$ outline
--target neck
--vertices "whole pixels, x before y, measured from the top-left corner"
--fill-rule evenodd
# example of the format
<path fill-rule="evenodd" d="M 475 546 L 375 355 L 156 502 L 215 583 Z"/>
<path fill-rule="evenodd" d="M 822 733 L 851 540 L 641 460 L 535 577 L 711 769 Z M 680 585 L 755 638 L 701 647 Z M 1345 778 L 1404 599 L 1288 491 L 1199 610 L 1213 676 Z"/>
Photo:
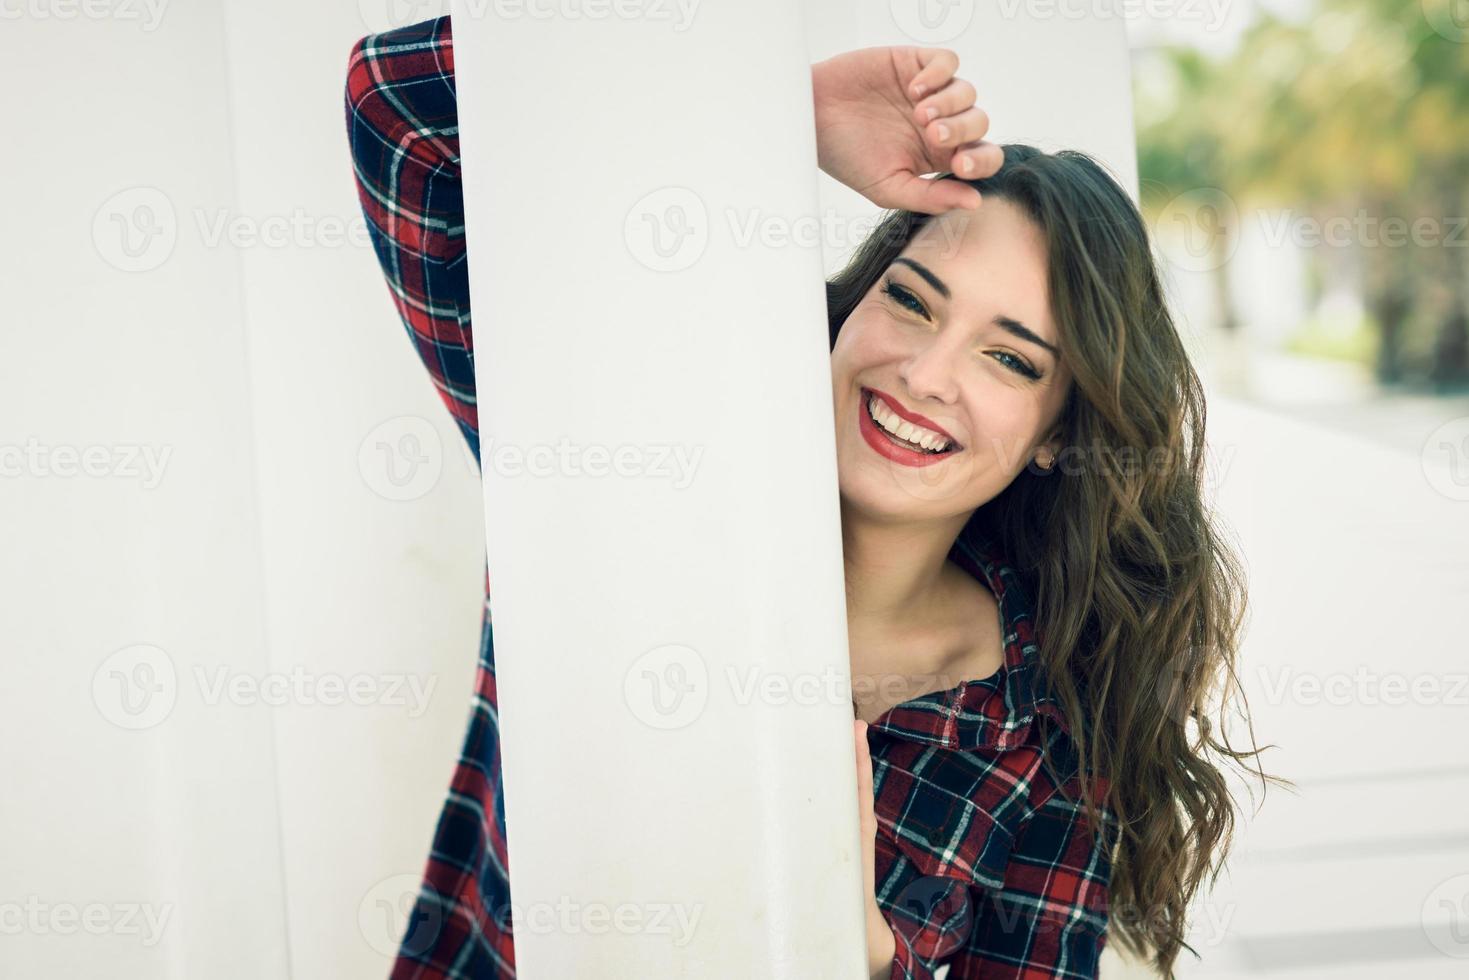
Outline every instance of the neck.
<path fill-rule="evenodd" d="M 922 523 L 886 521 L 855 511 L 842 500 L 841 515 L 849 631 L 865 634 L 888 634 L 928 628 L 945 623 L 953 608 L 956 569 L 946 559 L 969 514 L 961 514 L 946 520 Z"/>

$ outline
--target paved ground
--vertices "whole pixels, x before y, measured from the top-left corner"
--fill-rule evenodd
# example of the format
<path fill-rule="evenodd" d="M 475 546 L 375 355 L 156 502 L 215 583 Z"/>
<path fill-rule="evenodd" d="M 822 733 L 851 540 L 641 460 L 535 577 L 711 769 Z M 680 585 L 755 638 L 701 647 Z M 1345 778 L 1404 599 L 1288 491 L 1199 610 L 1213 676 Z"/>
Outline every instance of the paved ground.
<path fill-rule="evenodd" d="M 1298 794 L 1270 789 L 1258 808 L 1244 797 L 1247 814 L 1231 869 L 1195 914 L 1193 943 L 1204 961 L 1180 965 L 1180 977 L 1310 979 L 1396 976 L 1428 979 L 1469 976 L 1469 660 L 1465 656 L 1469 590 L 1469 399 L 1368 397 L 1341 400 L 1316 397 L 1282 398 L 1270 409 L 1215 395 L 1209 405 L 1217 506 L 1236 530 L 1251 571 L 1252 614 L 1241 666 L 1259 745 L 1277 744 L 1263 756 L 1267 770 L 1296 780 Z M 1151 976 L 1108 953 L 1104 976 L 1110 980 Z"/>

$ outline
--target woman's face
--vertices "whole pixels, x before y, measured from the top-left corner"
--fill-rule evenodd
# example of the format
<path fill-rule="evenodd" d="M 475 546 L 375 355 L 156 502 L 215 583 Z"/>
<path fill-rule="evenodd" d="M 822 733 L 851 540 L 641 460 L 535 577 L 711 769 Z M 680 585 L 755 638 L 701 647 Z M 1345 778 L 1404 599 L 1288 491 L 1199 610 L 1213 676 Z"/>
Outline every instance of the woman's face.
<path fill-rule="evenodd" d="M 840 492 L 845 502 L 893 518 L 936 519 L 969 513 L 1001 492 L 1040 452 L 1041 465 L 1051 462 L 1060 446 L 1053 431 L 1072 379 L 1057 353 L 1058 335 L 1048 304 L 1045 246 L 1039 230 L 1010 202 L 991 195 L 974 212 L 955 210 L 930 220 L 875 283 L 842 326 L 831 356 Z M 881 401 L 880 417 L 897 425 L 903 416 L 941 438 L 926 440 L 938 454 L 896 445 L 870 416 L 867 403 L 873 392 Z M 927 436 L 904 427 L 903 434 L 916 440 Z"/>

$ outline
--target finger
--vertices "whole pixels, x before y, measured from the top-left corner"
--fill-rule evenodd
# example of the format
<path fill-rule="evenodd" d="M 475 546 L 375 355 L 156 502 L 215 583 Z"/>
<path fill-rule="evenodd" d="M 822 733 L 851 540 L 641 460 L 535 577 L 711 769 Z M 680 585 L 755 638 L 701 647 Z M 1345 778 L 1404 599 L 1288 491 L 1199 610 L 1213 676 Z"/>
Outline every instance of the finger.
<path fill-rule="evenodd" d="M 982 139 L 989 127 L 990 121 L 988 114 L 981 108 L 974 106 L 953 116 L 937 118 L 925 127 L 925 137 L 933 147 L 956 147 Z"/>
<path fill-rule="evenodd" d="M 883 199 L 877 202 L 884 208 L 901 209 L 933 215 L 940 215 L 950 210 L 958 209 L 973 210 L 979 207 L 982 199 L 979 191 L 958 180 L 948 179 L 934 179 L 915 176 L 904 179 L 900 178 L 892 187 L 884 187 Z"/>
<path fill-rule="evenodd" d="M 974 105 L 977 93 L 973 85 L 966 80 L 955 78 L 939 90 L 922 99 L 915 107 L 916 117 L 920 125 L 924 125 L 935 119 L 956 115 Z"/>
<path fill-rule="evenodd" d="M 918 48 L 915 53 L 921 66 L 920 70 L 909 83 L 909 94 L 915 101 L 923 97 L 926 93 L 936 91 L 947 83 L 957 69 L 959 57 L 953 50 L 942 48 Z"/>
<path fill-rule="evenodd" d="M 966 179 L 979 179 L 990 176 L 997 172 L 1004 163 L 1004 152 L 1002 147 L 995 143 L 982 140 L 960 146 L 955 149 L 948 165 L 949 170 Z"/>

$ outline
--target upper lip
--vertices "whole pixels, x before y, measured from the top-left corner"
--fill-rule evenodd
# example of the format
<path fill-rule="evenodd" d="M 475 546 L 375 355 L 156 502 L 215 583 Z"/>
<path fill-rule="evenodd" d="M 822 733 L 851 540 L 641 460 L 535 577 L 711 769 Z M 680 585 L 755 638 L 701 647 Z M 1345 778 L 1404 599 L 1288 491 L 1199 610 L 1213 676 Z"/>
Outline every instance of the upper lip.
<path fill-rule="evenodd" d="M 957 448 L 963 448 L 961 444 L 946 430 L 935 422 L 921 414 L 906 409 L 893 398 L 880 390 L 867 388 L 863 388 L 864 393 L 870 393 L 881 399 L 886 406 L 901 418 L 915 425 L 927 429 L 945 437 Z"/>

